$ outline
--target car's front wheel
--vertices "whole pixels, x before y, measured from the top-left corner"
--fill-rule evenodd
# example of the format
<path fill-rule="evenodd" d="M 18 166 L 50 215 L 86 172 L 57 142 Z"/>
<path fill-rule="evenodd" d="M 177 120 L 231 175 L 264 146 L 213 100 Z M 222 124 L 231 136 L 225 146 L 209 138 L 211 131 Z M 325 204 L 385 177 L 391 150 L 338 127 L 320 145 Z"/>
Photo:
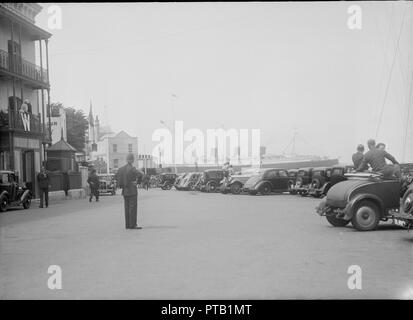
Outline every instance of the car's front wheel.
<path fill-rule="evenodd" d="M 242 189 L 242 187 L 240 183 L 235 183 L 231 185 L 231 192 L 234 194 L 240 194 Z"/>
<path fill-rule="evenodd" d="M 25 209 L 29 209 L 31 204 L 31 200 L 30 198 L 26 200 L 23 202 L 23 208 Z"/>
<path fill-rule="evenodd" d="M 206 187 L 206 191 L 211 193 L 216 191 L 217 187 L 217 185 L 213 182 L 209 182 Z"/>
<path fill-rule="evenodd" d="M 259 190 L 259 193 L 262 195 L 269 195 L 271 192 L 271 187 L 270 185 L 266 183 L 267 184 L 262 185 Z"/>
<path fill-rule="evenodd" d="M 404 213 L 413 215 L 413 190 L 411 189 L 404 194 L 402 201 L 402 208 Z"/>
<path fill-rule="evenodd" d="M 376 229 L 381 217 L 380 210 L 378 206 L 373 201 L 369 200 L 362 200 L 355 206 L 353 214 L 351 221 L 353 226 L 360 231 L 370 231 Z"/>
<path fill-rule="evenodd" d="M 6 197 L 2 197 L 0 200 L 0 212 L 4 212 L 7 211 L 7 206 L 8 204 L 7 199 Z"/>
<path fill-rule="evenodd" d="M 327 221 L 333 226 L 336 227 L 343 227 L 349 224 L 350 222 L 350 220 L 348 220 L 340 219 L 336 217 L 331 215 L 327 215 L 326 217 Z"/>

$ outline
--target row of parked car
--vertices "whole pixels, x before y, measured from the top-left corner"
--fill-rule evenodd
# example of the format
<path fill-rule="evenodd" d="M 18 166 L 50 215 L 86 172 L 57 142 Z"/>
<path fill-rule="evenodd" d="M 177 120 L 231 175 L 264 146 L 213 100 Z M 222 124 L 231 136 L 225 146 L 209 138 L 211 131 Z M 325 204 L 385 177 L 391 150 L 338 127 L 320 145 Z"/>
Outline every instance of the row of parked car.
<path fill-rule="evenodd" d="M 343 227 L 351 223 L 357 230 L 364 231 L 375 230 L 380 221 L 387 221 L 391 219 L 395 224 L 409 228 L 413 226 L 413 165 L 404 167 L 402 179 L 386 179 L 380 174 L 369 172 L 356 173 L 353 166 L 347 165 L 338 165 L 331 167 L 303 168 L 290 170 L 273 168 L 230 175 L 224 170 L 207 170 L 203 172 L 192 172 L 179 175 L 171 174 L 162 174 L 160 178 L 160 187 L 165 190 L 174 187 L 178 190 L 197 190 L 207 192 L 216 192 L 237 194 L 244 193 L 252 195 L 268 195 L 272 193 L 282 193 L 286 192 L 303 196 L 311 196 L 317 198 L 324 198 L 317 208 L 317 213 L 325 217 L 330 224 L 336 227 Z"/>
<path fill-rule="evenodd" d="M 273 168 L 258 170 L 251 170 L 241 174 L 237 174 L 229 175 L 227 171 L 219 169 L 213 169 L 202 172 L 191 172 L 179 175 L 168 173 L 161 174 L 159 187 L 167 191 L 173 187 L 178 190 L 196 190 L 208 192 L 216 192 L 238 194 L 242 193 L 267 195 L 273 193 L 280 193 L 287 192 L 304 196 L 310 195 L 314 197 L 322 197 L 335 184 L 346 179 L 345 174 L 353 170 L 353 166 L 335 166 L 331 168 L 325 167 L 292 169 L 290 170 Z"/>

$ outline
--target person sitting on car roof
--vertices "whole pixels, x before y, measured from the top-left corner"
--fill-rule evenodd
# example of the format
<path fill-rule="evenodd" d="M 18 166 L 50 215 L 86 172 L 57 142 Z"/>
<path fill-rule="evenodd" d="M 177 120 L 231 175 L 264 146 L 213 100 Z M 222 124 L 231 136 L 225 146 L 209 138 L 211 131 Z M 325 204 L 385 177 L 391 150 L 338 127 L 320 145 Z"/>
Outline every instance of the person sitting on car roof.
<path fill-rule="evenodd" d="M 376 148 L 376 144 L 374 139 L 369 139 L 367 143 L 369 150 L 365 155 L 360 165 L 356 169 L 357 172 L 364 171 L 368 164 L 372 168 L 373 172 L 377 172 L 383 174 L 385 178 L 389 178 L 393 177 L 400 178 L 401 174 L 400 173 L 400 168 L 396 159 L 390 154 L 384 150 Z M 390 160 L 394 165 L 386 165 L 386 159 Z"/>
<path fill-rule="evenodd" d="M 358 168 L 362 162 L 364 157 L 364 145 L 360 144 L 357 147 L 357 152 L 352 155 L 352 159 L 354 166 L 354 168 Z"/>
<path fill-rule="evenodd" d="M 377 149 L 381 150 L 385 150 L 386 146 L 384 143 L 378 143 L 376 146 Z"/>

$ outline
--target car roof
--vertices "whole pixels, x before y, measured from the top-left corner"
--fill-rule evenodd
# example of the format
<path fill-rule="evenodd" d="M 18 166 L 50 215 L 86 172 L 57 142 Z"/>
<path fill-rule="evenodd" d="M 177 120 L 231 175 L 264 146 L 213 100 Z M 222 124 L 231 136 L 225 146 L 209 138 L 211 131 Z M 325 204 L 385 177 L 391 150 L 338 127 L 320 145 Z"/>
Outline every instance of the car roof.
<path fill-rule="evenodd" d="M 309 167 L 304 167 L 302 168 L 297 169 L 299 170 L 303 170 L 308 171 L 308 170 L 312 170 L 315 168 Z"/>
<path fill-rule="evenodd" d="M 14 171 L 6 170 L 0 170 L 0 174 L 5 173 L 15 174 L 15 172 Z"/>
<path fill-rule="evenodd" d="M 324 170 L 331 169 L 331 167 L 316 167 L 312 169 L 314 170 L 312 171 L 318 171 L 321 170 L 319 171 Z"/>
<path fill-rule="evenodd" d="M 223 170 L 221 169 L 208 169 L 203 172 L 223 172 Z"/>

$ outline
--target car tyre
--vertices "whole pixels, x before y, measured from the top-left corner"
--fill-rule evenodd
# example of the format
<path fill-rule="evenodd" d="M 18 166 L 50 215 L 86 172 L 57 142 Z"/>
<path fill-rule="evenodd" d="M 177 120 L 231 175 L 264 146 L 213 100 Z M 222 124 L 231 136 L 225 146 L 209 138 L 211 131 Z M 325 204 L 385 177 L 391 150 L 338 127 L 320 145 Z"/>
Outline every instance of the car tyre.
<path fill-rule="evenodd" d="M 413 213 L 413 189 L 409 189 L 404 195 L 402 201 L 402 208 L 404 213 L 412 215 Z"/>
<path fill-rule="evenodd" d="M 337 218 L 337 217 L 330 215 L 326 215 L 327 222 L 328 221 L 332 226 L 337 227 L 343 227 L 349 224 L 350 222 L 350 220 L 346 220 Z"/>
<path fill-rule="evenodd" d="M 264 185 L 260 187 L 259 192 L 262 195 L 269 195 L 271 192 L 271 186 L 268 183 L 264 184 Z"/>
<path fill-rule="evenodd" d="M 351 220 L 352 224 L 356 230 L 363 231 L 370 231 L 376 229 L 381 217 L 380 210 L 376 203 L 371 200 L 362 200 L 354 207 L 353 215 Z"/>
<path fill-rule="evenodd" d="M 2 197 L 0 200 L 0 212 L 6 212 L 7 210 L 7 208 L 8 202 L 6 197 Z"/>
<path fill-rule="evenodd" d="M 26 200 L 25 200 L 22 205 L 23 205 L 24 210 L 25 209 L 29 209 L 31 204 L 31 200 L 30 198 Z"/>
<path fill-rule="evenodd" d="M 217 186 L 215 182 L 208 182 L 206 187 L 206 191 L 209 193 L 215 192 L 217 188 Z"/>
<path fill-rule="evenodd" d="M 242 189 L 242 187 L 240 183 L 235 183 L 231 185 L 231 190 L 232 194 L 240 194 Z"/>

